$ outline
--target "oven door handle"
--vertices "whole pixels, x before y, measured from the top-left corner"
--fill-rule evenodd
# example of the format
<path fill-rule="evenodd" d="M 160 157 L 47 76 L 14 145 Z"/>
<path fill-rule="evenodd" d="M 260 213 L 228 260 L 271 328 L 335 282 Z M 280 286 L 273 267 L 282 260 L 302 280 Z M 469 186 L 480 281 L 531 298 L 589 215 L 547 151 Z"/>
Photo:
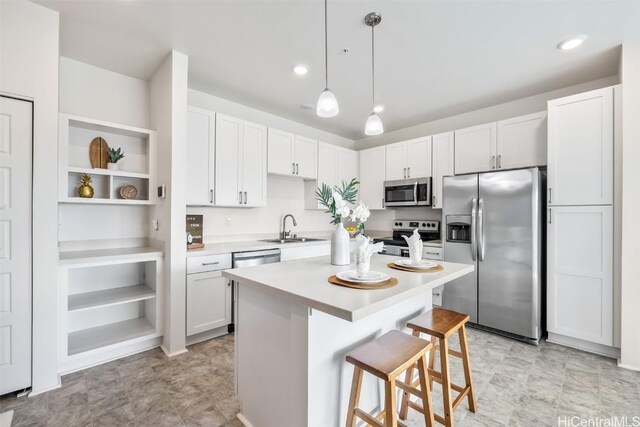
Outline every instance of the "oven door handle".
<path fill-rule="evenodd" d="M 417 180 L 414 184 L 414 192 L 413 190 L 414 201 L 417 206 L 418 203 L 417 191 L 418 189 L 418 184 Z"/>

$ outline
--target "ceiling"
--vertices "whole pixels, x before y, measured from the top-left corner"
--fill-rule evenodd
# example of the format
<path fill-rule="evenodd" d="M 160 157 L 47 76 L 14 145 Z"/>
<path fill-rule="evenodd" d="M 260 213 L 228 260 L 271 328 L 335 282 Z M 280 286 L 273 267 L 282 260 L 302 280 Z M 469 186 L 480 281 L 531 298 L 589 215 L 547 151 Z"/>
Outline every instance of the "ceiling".
<path fill-rule="evenodd" d="M 315 116 L 315 103 L 324 86 L 323 2 L 319 0 L 206 1 L 182 0 L 150 1 L 146 0 L 35 0 L 40 4 L 61 12 L 61 55 L 141 79 L 149 79 L 171 48 L 189 55 L 189 87 L 210 93 L 353 139 L 363 138 L 364 123 L 371 110 L 371 30 L 362 23 L 365 15 L 373 10 L 382 13 L 382 22 L 376 29 L 376 102 L 386 106 L 382 116 L 386 132 L 460 113 L 616 74 L 619 66 L 620 43 L 640 40 L 640 1 L 432 1 L 404 0 L 371 1 L 329 0 L 329 85 L 339 101 L 340 115 L 323 119 Z M 580 33 L 590 36 L 583 46 L 569 52 L 555 48 L 561 40 Z M 309 66 L 309 73 L 303 77 L 293 75 L 292 67 L 299 62 Z M 302 103 L 313 103 L 314 109 L 301 109 Z"/>

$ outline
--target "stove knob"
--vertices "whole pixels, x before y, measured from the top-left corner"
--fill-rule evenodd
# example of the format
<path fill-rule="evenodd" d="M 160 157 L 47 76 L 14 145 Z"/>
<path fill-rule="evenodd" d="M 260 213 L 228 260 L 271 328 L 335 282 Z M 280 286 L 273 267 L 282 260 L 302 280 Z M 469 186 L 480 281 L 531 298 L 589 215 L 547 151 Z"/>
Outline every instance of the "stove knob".
<path fill-rule="evenodd" d="M 423 224 L 422 222 L 422 227 L 427 227 L 431 225 L 424 223 Z"/>

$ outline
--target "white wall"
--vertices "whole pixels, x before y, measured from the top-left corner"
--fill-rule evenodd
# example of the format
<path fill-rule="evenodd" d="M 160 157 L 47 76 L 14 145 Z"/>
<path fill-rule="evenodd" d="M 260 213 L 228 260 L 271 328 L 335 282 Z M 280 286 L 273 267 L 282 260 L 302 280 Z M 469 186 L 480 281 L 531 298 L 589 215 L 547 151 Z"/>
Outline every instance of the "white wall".
<path fill-rule="evenodd" d="M 202 92 L 191 89 L 188 90 L 188 104 L 194 106 L 213 111 L 282 130 L 320 140 L 330 144 L 339 145 L 348 148 L 354 148 L 354 142 L 349 139 L 315 128 L 278 116 L 221 98 Z"/>
<path fill-rule="evenodd" d="M 149 86 L 148 82 L 103 69 L 65 57 L 60 57 L 60 111 L 66 113 L 109 121 L 116 123 L 145 128 L 149 128 Z"/>
<path fill-rule="evenodd" d="M 57 180 L 58 100 L 59 16 L 57 12 L 29 2 L 21 1 L 0 1 L 0 92 L 31 98 L 34 102 L 33 201 L 33 307 L 33 393 L 39 393 L 58 386 L 57 365 L 57 286 L 58 261 L 57 248 Z"/>
<path fill-rule="evenodd" d="M 151 125 L 157 132 L 157 185 L 166 185 L 166 198 L 158 200 L 157 205 L 152 208 L 152 216 L 159 220 L 159 230 L 150 230 L 150 237 L 164 247 L 164 291 L 165 305 L 163 349 L 167 355 L 172 356 L 185 351 L 186 257 L 186 244 L 185 240 L 186 216 L 184 191 L 186 176 L 186 142 L 188 57 L 178 52 L 172 51 L 152 77 L 150 86 L 151 104 Z"/>
<path fill-rule="evenodd" d="M 638 187 L 640 180 L 640 119 L 640 43 L 623 45 L 621 64 L 621 74 L 623 97 L 622 113 L 623 117 L 623 127 L 622 214 L 621 301 L 621 365 L 640 371 L 640 333 L 637 328 L 640 323 L 640 265 L 640 221 L 640 203 Z"/>
<path fill-rule="evenodd" d="M 476 125 L 547 110 L 547 101 L 554 99 L 595 89 L 609 86 L 619 83 L 618 75 L 606 78 L 597 80 L 521 99 L 457 115 L 421 124 L 376 136 L 368 137 L 355 141 L 355 148 L 359 150 L 424 136 L 432 135 Z"/>

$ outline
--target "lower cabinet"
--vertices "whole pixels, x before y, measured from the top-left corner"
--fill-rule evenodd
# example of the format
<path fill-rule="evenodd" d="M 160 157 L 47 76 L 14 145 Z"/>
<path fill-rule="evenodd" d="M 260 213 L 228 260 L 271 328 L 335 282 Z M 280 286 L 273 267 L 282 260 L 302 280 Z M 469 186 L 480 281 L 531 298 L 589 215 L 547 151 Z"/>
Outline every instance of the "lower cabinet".
<path fill-rule="evenodd" d="M 231 323 L 231 281 L 223 277 L 221 271 L 213 271 L 204 273 L 192 274 L 187 276 L 187 297 L 186 334 L 189 336 L 227 325 Z"/>
<path fill-rule="evenodd" d="M 547 227 L 548 233 L 547 313 L 548 331 L 563 336 L 608 346 L 613 346 L 613 208 L 609 206 L 565 206 L 567 207 L 550 207 Z"/>

